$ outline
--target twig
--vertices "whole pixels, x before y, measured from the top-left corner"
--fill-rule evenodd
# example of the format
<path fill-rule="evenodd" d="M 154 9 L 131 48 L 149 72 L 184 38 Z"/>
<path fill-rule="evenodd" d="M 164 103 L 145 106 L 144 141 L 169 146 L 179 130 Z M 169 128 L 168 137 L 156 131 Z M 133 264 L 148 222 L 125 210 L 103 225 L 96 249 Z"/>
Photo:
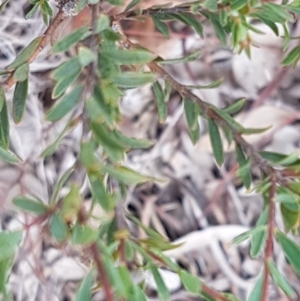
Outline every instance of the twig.
<path fill-rule="evenodd" d="M 276 191 L 276 178 L 274 174 L 271 179 L 271 186 L 269 192 L 269 206 L 268 219 L 267 224 L 268 228 L 266 244 L 264 259 L 264 275 L 262 288 L 261 301 L 266 301 L 267 299 L 268 284 L 269 272 L 268 261 L 272 258 L 273 250 L 273 236 L 274 226 L 275 210 L 275 206 L 274 199 Z"/>
<path fill-rule="evenodd" d="M 29 58 L 28 61 L 29 64 L 33 62 L 34 60 L 38 55 L 47 45 L 50 41 L 53 33 L 66 17 L 66 16 L 61 8 L 57 14 L 48 27 L 42 36 L 42 38 L 36 49 Z M 11 74 L 1 85 L 5 93 L 6 92 L 15 84 L 16 80 L 13 78 L 13 74 Z"/>
<path fill-rule="evenodd" d="M 89 248 L 92 255 L 94 261 L 96 265 L 98 273 L 102 282 L 105 295 L 105 300 L 108 301 L 114 301 L 113 295 L 111 290 L 111 286 L 107 277 L 106 272 L 99 254 L 98 248 L 96 244 L 97 243 L 93 243 Z"/>

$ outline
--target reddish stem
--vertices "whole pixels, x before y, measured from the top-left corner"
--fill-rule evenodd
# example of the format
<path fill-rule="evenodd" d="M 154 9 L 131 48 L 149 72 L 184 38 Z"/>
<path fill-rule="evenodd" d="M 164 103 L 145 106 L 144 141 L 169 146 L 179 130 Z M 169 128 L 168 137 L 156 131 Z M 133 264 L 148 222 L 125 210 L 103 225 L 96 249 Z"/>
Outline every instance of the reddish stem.
<path fill-rule="evenodd" d="M 264 260 L 264 275 L 262 288 L 261 301 L 267 301 L 268 284 L 269 272 L 268 261 L 272 258 L 273 254 L 273 236 L 274 226 L 275 206 L 274 199 L 276 191 L 276 176 L 273 174 L 271 178 L 271 186 L 269 192 L 269 208 L 268 219 L 267 224 L 268 228 L 266 244 Z"/>
<path fill-rule="evenodd" d="M 114 301 L 114 300 L 110 284 L 106 274 L 106 272 L 100 256 L 98 248 L 96 244 L 97 243 L 95 243 L 90 246 L 90 251 L 97 268 L 98 274 L 100 278 L 103 285 L 104 292 L 106 301 Z"/>

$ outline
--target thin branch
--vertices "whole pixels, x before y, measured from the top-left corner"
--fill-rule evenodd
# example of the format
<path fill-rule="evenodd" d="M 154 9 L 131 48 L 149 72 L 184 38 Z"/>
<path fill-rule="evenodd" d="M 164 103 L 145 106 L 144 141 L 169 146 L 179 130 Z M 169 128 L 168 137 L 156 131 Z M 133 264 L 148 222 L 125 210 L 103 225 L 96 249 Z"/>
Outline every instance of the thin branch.
<path fill-rule="evenodd" d="M 272 258 L 273 252 L 273 238 L 274 226 L 275 210 L 275 206 L 274 199 L 276 191 L 276 178 L 274 174 L 271 179 L 271 186 L 269 192 L 269 208 L 267 225 L 268 227 L 266 245 L 264 259 L 264 276 L 262 288 L 261 301 L 266 301 L 267 299 L 268 286 L 269 270 L 268 263 L 271 258 Z"/>
<path fill-rule="evenodd" d="M 99 254 L 99 252 L 96 242 L 89 247 L 92 256 L 97 268 L 98 274 L 102 282 L 105 295 L 105 300 L 108 301 L 114 301 L 113 295 L 111 290 L 111 286 L 107 277 L 105 269 Z"/>
<path fill-rule="evenodd" d="M 59 11 L 46 30 L 42 36 L 42 38 L 36 49 L 29 58 L 28 61 L 29 64 L 33 62 L 38 55 L 48 44 L 49 43 L 54 32 L 66 17 L 65 13 L 63 11 L 60 7 Z M 5 93 L 6 92 L 15 84 L 16 80 L 13 78 L 13 74 L 11 74 L 1 85 Z"/>

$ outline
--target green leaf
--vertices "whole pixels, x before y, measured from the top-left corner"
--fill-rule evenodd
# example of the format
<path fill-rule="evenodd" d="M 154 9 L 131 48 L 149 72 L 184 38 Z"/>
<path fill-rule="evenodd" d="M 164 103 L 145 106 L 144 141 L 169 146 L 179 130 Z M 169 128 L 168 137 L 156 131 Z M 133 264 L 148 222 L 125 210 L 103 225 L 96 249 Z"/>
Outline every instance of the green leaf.
<path fill-rule="evenodd" d="M 152 274 L 154 279 L 157 286 L 157 291 L 161 301 L 168 301 L 170 297 L 170 295 L 168 290 L 156 266 L 152 264 L 150 264 L 150 270 Z"/>
<path fill-rule="evenodd" d="M 4 105 L 5 103 L 6 105 L 6 100 L 5 93 L 2 87 L 0 85 L 0 112 L 1 112 Z"/>
<path fill-rule="evenodd" d="M 205 0 L 204 4 L 203 2 L 203 7 L 204 7 L 209 10 L 211 11 L 215 11 L 218 10 L 217 0 Z"/>
<path fill-rule="evenodd" d="M 99 33 L 108 28 L 109 28 L 110 24 L 110 22 L 109 17 L 105 14 L 100 14 L 99 19 L 98 17 L 96 32 Z"/>
<path fill-rule="evenodd" d="M 266 236 L 266 227 L 259 227 L 266 225 L 268 217 L 268 213 L 269 211 L 268 207 L 265 207 L 264 211 L 262 213 L 256 223 L 256 227 L 258 227 L 258 230 L 253 233 L 252 232 L 251 240 L 251 244 L 250 255 L 252 258 L 256 258 L 259 254 L 263 246 Z"/>
<path fill-rule="evenodd" d="M 51 76 L 54 80 L 61 81 L 66 77 L 66 75 L 70 76 L 72 74 L 77 74 L 81 72 L 82 67 L 79 60 L 78 56 L 76 56 L 63 63 L 57 68 L 54 71 Z"/>
<path fill-rule="evenodd" d="M 188 132 L 190 137 L 193 144 L 195 144 L 198 142 L 200 135 L 200 129 L 198 119 L 200 111 L 198 104 L 187 99 L 183 99 L 185 116 L 188 127 Z"/>
<path fill-rule="evenodd" d="M 113 5 L 117 5 L 120 6 L 124 4 L 124 0 L 107 0 L 105 1 Z"/>
<path fill-rule="evenodd" d="M 166 120 L 167 116 L 167 107 L 165 102 L 165 98 L 163 90 L 159 82 L 157 81 L 153 83 L 153 90 L 155 98 L 157 108 L 158 112 L 159 120 L 160 122 L 164 122 Z"/>
<path fill-rule="evenodd" d="M 145 50 L 131 50 L 111 49 L 106 49 L 108 50 L 103 50 L 101 54 L 110 58 L 115 64 L 126 65 L 137 64 L 141 64 L 148 63 L 154 60 L 157 56 L 157 55 Z"/>
<path fill-rule="evenodd" d="M 71 167 L 65 171 L 59 179 L 55 184 L 53 188 L 53 192 L 50 199 L 49 203 L 52 204 L 56 203 L 60 192 L 63 186 L 66 182 L 74 170 L 74 168 L 73 166 Z"/>
<path fill-rule="evenodd" d="M 28 79 L 24 80 L 26 81 L 21 82 L 17 82 L 14 93 L 13 100 L 13 106 L 12 113 L 14 122 L 17 124 L 20 122 L 24 113 L 25 108 L 26 104 L 26 100 L 28 91 Z"/>
<path fill-rule="evenodd" d="M 265 241 L 266 237 L 266 229 L 265 227 L 261 229 L 251 237 L 251 243 L 250 254 L 251 258 L 257 258 L 261 251 Z"/>
<path fill-rule="evenodd" d="M 176 19 L 189 26 L 193 28 L 197 34 L 201 37 L 203 37 L 203 29 L 201 23 L 197 20 L 196 20 L 192 14 L 184 13 L 178 13 L 176 14 L 172 14 L 172 16 Z"/>
<path fill-rule="evenodd" d="M 89 272 L 85 278 L 83 280 L 77 292 L 76 293 L 75 301 L 90 301 L 92 297 L 92 293 L 91 295 L 92 290 L 93 280 L 93 273 L 91 272 Z"/>
<path fill-rule="evenodd" d="M 276 163 L 284 159 L 285 157 L 286 159 L 286 155 L 278 153 L 266 151 L 261 151 L 260 154 L 263 158 L 273 163 Z"/>
<path fill-rule="evenodd" d="M 183 100 L 184 104 L 184 108 L 185 116 L 187 123 L 189 129 L 193 130 L 197 127 L 199 114 L 200 112 L 198 104 L 185 98 Z"/>
<path fill-rule="evenodd" d="M 240 133 L 243 134 L 247 135 L 256 134 L 262 133 L 270 129 L 273 126 L 268 126 L 270 127 L 262 128 L 243 128 Z"/>
<path fill-rule="evenodd" d="M 300 248 L 296 243 L 291 240 L 284 234 L 282 232 L 276 231 L 275 236 L 275 237 L 277 241 L 281 247 L 290 264 L 296 273 L 300 276 L 300 267 L 299 263 L 300 253 Z"/>
<path fill-rule="evenodd" d="M 8 149 L 9 141 L 9 121 L 7 109 L 7 106 L 5 98 L 4 98 L 4 101 L 2 105 L 2 109 L 0 113 L 0 147 L 4 149 Z M 0 90 L 0 99 L 1 97 L 1 88 Z M 4 97 L 5 97 L 5 95 L 3 95 Z"/>
<path fill-rule="evenodd" d="M 2 296 L 3 300 L 7 301 L 5 300 L 11 301 L 8 291 L 8 286 L 7 284 L 10 273 L 10 271 L 13 265 L 13 257 L 11 256 L 12 257 L 8 257 L 2 260 L 0 260 L 0 296 Z"/>
<path fill-rule="evenodd" d="M 63 198 L 62 202 L 62 206 L 60 212 L 61 217 L 67 222 L 72 222 L 77 216 L 81 206 L 82 200 L 80 195 L 80 191 L 79 187 L 75 184 L 72 184 L 72 185 L 68 194 Z"/>
<path fill-rule="evenodd" d="M 101 167 L 101 172 L 103 173 L 107 173 L 112 177 L 119 181 L 120 182 L 129 185 L 135 185 L 149 181 L 153 181 L 153 178 L 146 176 L 140 174 L 126 167 L 122 166 L 115 167 L 111 165 L 106 165 Z"/>
<path fill-rule="evenodd" d="M 43 14 L 47 15 L 51 17 L 53 16 L 53 13 L 51 7 L 49 5 L 47 0 L 46 1 L 42 1 L 40 5 L 41 7 L 41 11 L 42 9 Z"/>
<path fill-rule="evenodd" d="M 252 290 L 246 300 L 247 301 L 259 301 L 261 297 L 263 281 L 263 273 L 261 273 L 258 277 Z"/>
<path fill-rule="evenodd" d="M 245 6 L 247 5 L 248 0 L 235 0 L 230 4 L 230 8 L 231 10 L 235 10 L 237 11 L 241 9 Z"/>
<path fill-rule="evenodd" d="M 35 38 L 28 46 L 23 49 L 23 50 L 10 65 L 8 65 L 6 69 L 9 70 L 13 70 L 18 67 L 22 65 L 27 62 L 38 47 L 42 39 L 42 37 Z"/>
<path fill-rule="evenodd" d="M 119 276 L 120 274 L 120 279 L 122 280 L 124 289 L 124 294 L 123 292 L 122 297 L 128 298 L 127 297 L 129 296 L 132 286 L 131 276 L 127 268 L 124 264 L 121 264 L 118 268 Z"/>
<path fill-rule="evenodd" d="M 17 68 L 13 74 L 13 76 L 14 80 L 18 82 L 22 82 L 26 80 L 28 77 L 29 69 L 29 65 L 27 62 Z"/>
<path fill-rule="evenodd" d="M 81 225 L 77 224 L 73 227 L 72 232 L 72 244 L 77 245 L 75 244 L 84 245 L 89 245 L 96 241 L 98 235 L 97 231 L 93 229 L 86 225 Z"/>
<path fill-rule="evenodd" d="M 144 291 L 141 289 L 139 285 L 133 285 L 131 295 L 129 296 L 129 300 L 134 301 L 146 301 L 148 300 L 146 296 Z"/>
<path fill-rule="evenodd" d="M 41 201 L 21 196 L 20 196 L 13 198 L 13 204 L 18 207 L 26 211 L 31 212 L 37 214 L 41 214 L 46 212 L 47 208 Z"/>
<path fill-rule="evenodd" d="M 119 131 L 115 130 L 113 133 L 117 138 L 120 144 L 126 148 L 127 149 L 139 149 L 148 148 L 152 146 L 153 146 L 154 142 L 152 141 L 146 140 L 142 140 L 128 137 L 124 135 Z"/>
<path fill-rule="evenodd" d="M 276 285 L 277 286 L 288 296 L 292 298 L 294 298 L 296 294 L 292 287 L 289 284 L 286 279 L 278 270 L 275 264 L 272 260 L 269 260 L 268 262 L 268 266 L 270 274 Z"/>
<path fill-rule="evenodd" d="M 211 14 L 213 13 L 208 13 L 209 20 L 210 20 L 218 37 L 220 41 L 223 46 L 226 46 L 226 34 L 223 27 L 220 23 L 217 15 Z"/>
<path fill-rule="evenodd" d="M 68 76 L 59 81 L 55 86 L 52 93 L 52 98 L 55 99 L 63 94 L 70 85 L 77 79 L 81 72 L 81 70 L 78 70 L 76 73 L 70 74 L 68 72 Z"/>
<path fill-rule="evenodd" d="M 168 28 L 165 23 L 160 20 L 155 14 L 154 16 L 153 14 L 152 19 L 156 28 L 160 33 L 167 38 L 169 38 L 169 32 Z"/>
<path fill-rule="evenodd" d="M 223 109 L 223 111 L 229 114 L 234 114 L 238 112 L 244 107 L 246 101 L 243 97 L 242 99 L 240 99 L 235 102 L 231 105 Z"/>
<path fill-rule="evenodd" d="M 78 55 L 79 61 L 82 67 L 86 67 L 87 66 L 93 62 L 96 61 L 97 57 L 89 48 L 82 46 L 78 48 Z"/>
<path fill-rule="evenodd" d="M 250 165 L 245 156 L 240 145 L 236 144 L 236 149 L 235 147 L 236 153 L 236 158 L 239 165 L 239 172 L 238 170 L 239 175 L 241 178 L 243 183 L 247 189 L 249 189 L 252 181 L 250 166 L 248 165 Z"/>
<path fill-rule="evenodd" d="M 61 214 L 55 213 L 52 217 L 50 221 L 50 231 L 54 238 L 60 241 L 66 239 L 68 234 L 68 228 L 66 224 L 62 219 L 60 215 Z"/>
<path fill-rule="evenodd" d="M 125 12 L 127 12 L 128 11 L 142 1 L 140 0 L 132 0 L 126 7 L 124 11 Z"/>
<path fill-rule="evenodd" d="M 16 155 L 11 152 L 0 147 L 0 160 L 1 160 L 10 164 L 16 164 L 20 163 L 20 159 L 19 158 L 18 159 Z"/>
<path fill-rule="evenodd" d="M 231 243 L 235 245 L 237 245 L 250 238 L 255 235 L 263 229 L 265 228 L 265 225 L 260 225 L 256 226 L 250 230 L 247 231 L 239 235 L 233 239 Z"/>
<path fill-rule="evenodd" d="M 59 41 L 55 43 L 53 47 L 52 48 L 52 52 L 55 53 L 66 51 L 72 46 L 78 43 L 83 37 L 87 32 L 87 28 L 88 27 L 84 26 L 76 30 L 71 33 Z"/>
<path fill-rule="evenodd" d="M 78 85 L 80 86 L 75 87 L 71 92 L 65 95 L 47 112 L 46 119 L 50 121 L 56 121 L 62 118 L 73 109 L 74 109 L 80 100 L 80 99 L 83 89 L 82 85 Z"/>
<path fill-rule="evenodd" d="M 181 270 L 179 274 L 180 278 L 181 281 L 185 289 L 189 292 L 193 294 L 197 294 L 199 293 L 201 289 L 200 280 L 196 277 L 192 275 L 186 271 L 185 270 Z"/>
<path fill-rule="evenodd" d="M 114 78 L 114 83 L 118 86 L 124 88 L 134 88 L 145 85 L 146 84 L 153 83 L 155 80 L 155 75 L 152 73 L 140 73 L 128 72 L 124 72 L 121 74 L 117 75 L 115 79 Z"/>
<path fill-rule="evenodd" d="M 208 130 L 210 138 L 211 144 L 213 150 L 213 154 L 218 165 L 221 166 L 224 160 L 224 158 L 223 147 L 221 138 L 218 127 L 215 122 L 211 119 L 209 119 L 208 122 Z"/>
<path fill-rule="evenodd" d="M 103 148 L 105 153 L 106 153 L 111 160 L 115 162 L 120 161 L 124 158 L 125 149 L 120 143 L 120 142 L 117 137 L 112 134 L 106 127 L 104 124 L 101 124 L 92 122 L 91 124 L 91 128 L 97 140 Z"/>
<path fill-rule="evenodd" d="M 32 17 L 33 15 L 37 10 L 39 6 L 39 3 L 36 3 L 32 8 L 25 16 L 25 18 L 26 20 Z"/>
<path fill-rule="evenodd" d="M 173 64 L 184 63 L 194 61 L 198 59 L 200 57 L 201 51 L 198 51 L 191 53 L 181 58 L 175 59 L 171 59 L 165 60 L 157 59 L 156 61 L 161 65 L 166 65 Z"/>
<path fill-rule="evenodd" d="M 90 176 L 89 174 L 89 179 L 91 187 L 93 198 L 104 210 L 108 211 L 112 210 L 115 204 L 115 202 L 112 195 L 109 194 L 106 189 L 100 177 L 93 174 L 91 174 Z"/>
<path fill-rule="evenodd" d="M 20 244 L 22 236 L 22 232 L 20 231 L 17 231 L 13 232 L 0 232 L 0 260 L 4 260 L 15 255 L 16 247 Z"/>
<path fill-rule="evenodd" d="M 186 87 L 189 89 L 211 89 L 219 87 L 223 82 L 223 78 L 221 78 L 215 81 L 210 84 L 206 85 L 187 85 Z"/>

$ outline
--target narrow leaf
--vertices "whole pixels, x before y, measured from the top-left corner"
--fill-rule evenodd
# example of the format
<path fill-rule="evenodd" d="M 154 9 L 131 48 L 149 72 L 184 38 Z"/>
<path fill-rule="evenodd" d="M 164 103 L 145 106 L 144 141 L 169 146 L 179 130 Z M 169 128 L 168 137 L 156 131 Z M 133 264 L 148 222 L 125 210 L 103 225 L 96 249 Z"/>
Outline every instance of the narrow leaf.
<path fill-rule="evenodd" d="M 161 301 L 168 301 L 170 296 L 169 292 L 156 266 L 152 264 L 150 266 L 150 270 L 152 274 L 154 279 L 157 286 L 157 291 Z"/>
<path fill-rule="evenodd" d="M 244 107 L 246 101 L 243 97 L 242 99 L 238 100 L 231 105 L 223 109 L 223 111 L 229 114 L 234 114 L 238 112 Z"/>
<path fill-rule="evenodd" d="M 0 147 L 0 160 L 1 160 L 10 164 L 15 164 L 20 163 L 20 159 L 18 159 L 16 155 L 11 152 Z"/>
<path fill-rule="evenodd" d="M 66 75 L 70 76 L 72 74 L 78 74 L 81 70 L 82 66 L 81 65 L 78 57 L 76 56 L 63 63 L 58 67 L 55 69 L 51 76 L 51 78 L 55 79 L 55 80 L 59 81 L 63 80 L 66 76 Z"/>
<path fill-rule="evenodd" d="M 288 296 L 292 298 L 295 297 L 295 292 L 291 286 L 289 284 L 286 279 L 278 270 L 275 264 L 272 260 L 269 260 L 268 263 L 269 272 L 270 272 L 272 278 L 277 286 Z"/>
<path fill-rule="evenodd" d="M 167 25 L 156 16 L 154 15 L 153 14 L 152 19 L 156 28 L 160 33 L 167 38 L 169 38 L 169 31 Z"/>
<path fill-rule="evenodd" d="M 95 61 L 97 57 L 96 56 L 89 48 L 82 46 L 80 48 L 79 46 L 78 55 L 79 61 L 82 67 L 86 67 L 87 66 L 91 63 Z"/>
<path fill-rule="evenodd" d="M 25 18 L 26 20 L 32 17 L 35 12 L 36 12 L 39 7 L 39 3 L 36 3 L 32 8 L 25 16 Z"/>
<path fill-rule="evenodd" d="M 300 267 L 299 263 L 300 253 L 300 249 L 299 245 L 298 245 L 281 232 L 277 231 L 275 234 L 275 237 L 277 241 L 281 247 L 290 264 L 293 268 L 296 273 L 300 276 Z"/>
<path fill-rule="evenodd" d="M 29 65 L 27 62 L 17 68 L 13 74 L 13 76 L 14 80 L 18 82 L 22 82 L 26 80 L 28 77 L 29 69 Z"/>
<path fill-rule="evenodd" d="M 189 54 L 184 57 L 176 59 L 172 59 L 164 60 L 158 59 L 157 62 L 161 65 L 166 65 L 173 64 L 184 63 L 194 61 L 198 59 L 200 57 L 201 51 L 197 51 L 190 54 Z"/>
<path fill-rule="evenodd" d="M 124 11 L 127 12 L 128 11 L 135 6 L 140 2 L 142 1 L 140 0 L 132 0 L 126 7 Z"/>
<path fill-rule="evenodd" d="M 219 87 L 223 82 L 223 78 L 221 78 L 215 81 L 210 84 L 206 85 L 187 85 L 186 87 L 190 89 L 211 89 Z"/>
<path fill-rule="evenodd" d="M 18 124 L 21 120 L 23 116 L 25 108 L 27 95 L 28 91 L 28 79 L 24 80 L 26 81 L 21 82 L 17 82 L 14 93 L 13 100 L 13 107 L 12 111 L 13 115 L 13 119 L 16 124 Z"/>
<path fill-rule="evenodd" d="M 17 246 L 19 245 L 21 241 L 22 235 L 21 231 L 17 231 L 15 232 L 0 232 L 0 260 L 3 260 L 8 258 L 14 256 Z"/>
<path fill-rule="evenodd" d="M 83 88 L 80 84 L 79 86 L 75 87 L 71 92 L 63 96 L 48 112 L 46 116 L 47 120 L 52 121 L 56 121 L 62 118 L 63 117 L 73 109 L 74 109 L 78 102 L 79 102 L 81 94 L 83 90 Z"/>
<path fill-rule="evenodd" d="M 52 217 L 50 221 L 50 229 L 51 233 L 55 239 L 59 240 L 59 241 L 63 240 L 67 237 L 68 233 L 68 229 L 66 223 L 64 222 L 59 214 L 55 213 Z"/>
<path fill-rule="evenodd" d="M 8 65 L 6 69 L 9 70 L 13 70 L 18 67 L 22 65 L 27 62 L 38 47 L 42 39 L 42 37 L 39 37 L 35 39 L 25 48 L 23 50 L 10 65 Z"/>
<path fill-rule="evenodd" d="M 100 14 L 99 18 L 98 19 L 96 32 L 99 33 L 108 28 L 109 28 L 110 24 L 110 21 L 108 16 L 104 14 Z"/>
<path fill-rule="evenodd" d="M 208 130 L 210 138 L 211 144 L 213 150 L 213 154 L 218 165 L 221 166 L 224 160 L 223 146 L 218 127 L 215 122 L 211 119 L 209 119 L 208 122 Z"/>
<path fill-rule="evenodd" d="M 155 75 L 151 73 L 142 73 L 126 72 L 122 72 L 124 73 L 118 75 L 114 80 L 114 83 L 118 86 L 124 88 L 134 88 L 145 85 L 146 84 L 153 83 L 155 79 Z"/>
<path fill-rule="evenodd" d="M 113 49 L 115 48 L 107 50 L 103 50 L 101 54 L 110 58 L 116 64 L 125 65 L 125 64 L 129 65 L 134 64 L 141 64 L 148 63 L 154 60 L 157 56 L 157 55 L 145 50 L 127 50 Z"/>
<path fill-rule="evenodd" d="M 89 272 L 82 282 L 76 294 L 75 301 L 90 301 L 92 296 L 91 294 L 92 290 L 93 278 L 93 273 L 91 272 Z"/>
<path fill-rule="evenodd" d="M 263 273 L 261 273 L 258 277 L 252 290 L 246 300 L 247 301 L 259 301 L 261 297 L 263 281 Z"/>
<path fill-rule="evenodd" d="M 201 289 L 200 280 L 196 277 L 192 275 L 186 271 L 185 270 L 181 270 L 179 274 L 181 282 L 187 291 L 193 294 L 197 294 L 199 293 Z"/>
<path fill-rule="evenodd" d="M 79 70 L 75 73 L 71 74 L 69 74 L 56 84 L 53 90 L 52 94 L 52 98 L 55 99 L 63 94 L 72 83 L 77 79 L 80 74 L 81 70 Z"/>
<path fill-rule="evenodd" d="M 236 144 L 236 158 L 239 165 L 239 170 L 238 172 L 241 178 L 243 183 L 247 189 L 249 189 L 252 181 L 251 172 L 250 168 L 249 163 L 246 158 L 244 154 L 240 145 Z"/>
<path fill-rule="evenodd" d="M 18 207 L 26 211 L 31 212 L 37 214 L 42 214 L 42 213 L 46 212 L 47 209 L 45 205 L 41 202 L 40 201 L 25 197 L 21 196 L 20 196 L 13 198 L 13 204 Z"/>
<path fill-rule="evenodd" d="M 153 90 L 157 107 L 159 117 L 159 121 L 162 122 L 164 122 L 167 116 L 167 107 L 165 102 L 165 98 L 162 87 L 158 81 L 156 81 L 153 85 Z"/>
<path fill-rule="evenodd" d="M 104 165 L 106 166 L 102 166 L 101 171 L 103 173 L 107 173 L 114 178 L 122 183 L 130 185 L 135 185 L 141 183 L 142 183 L 153 180 L 153 179 L 147 176 L 142 175 L 126 167 L 122 166 L 114 167 L 110 165 Z"/>
<path fill-rule="evenodd" d="M 76 30 L 71 33 L 65 37 L 61 40 L 55 43 L 53 47 L 52 48 L 52 52 L 55 53 L 66 51 L 72 46 L 78 43 L 83 37 L 86 33 L 87 32 L 87 28 L 88 27 L 84 26 Z"/>
<path fill-rule="evenodd" d="M 9 120 L 8 116 L 6 100 L 4 98 L 4 101 L 2 105 L 2 109 L 0 113 L 0 147 L 2 147 L 4 149 L 8 149 L 9 141 Z M 0 95 L 1 93 L 1 88 L 0 90 Z M 4 97 L 6 96 L 4 95 L 3 95 Z M 1 99 L 1 94 L 0 97 Z"/>

